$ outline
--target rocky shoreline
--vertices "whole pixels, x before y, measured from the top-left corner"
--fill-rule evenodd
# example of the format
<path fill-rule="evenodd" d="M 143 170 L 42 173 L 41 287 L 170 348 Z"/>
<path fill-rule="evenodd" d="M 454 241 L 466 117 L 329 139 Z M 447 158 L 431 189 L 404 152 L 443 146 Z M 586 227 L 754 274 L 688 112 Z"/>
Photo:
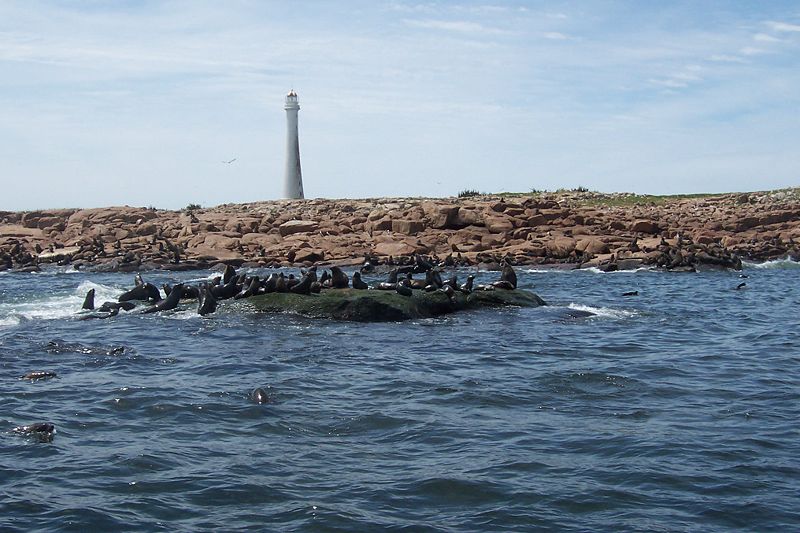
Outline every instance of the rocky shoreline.
<path fill-rule="evenodd" d="M 417 254 L 435 257 L 449 265 L 481 265 L 491 269 L 504 258 L 516 265 L 565 265 L 570 268 L 595 267 L 606 271 L 652 267 L 675 271 L 692 271 L 704 268 L 741 268 L 741 260 L 761 261 L 800 256 L 800 188 L 775 191 L 686 197 L 654 197 L 574 191 L 522 194 L 482 195 L 459 198 L 402 198 L 270 201 L 176 211 L 129 207 L 11 212 L 0 212 L 0 270 L 36 271 L 49 264 L 70 265 L 77 269 L 101 271 L 132 271 L 152 269 L 184 270 L 207 268 L 223 262 L 237 266 L 270 267 L 322 264 L 358 265 L 367 260 L 374 264 L 406 264 Z"/>

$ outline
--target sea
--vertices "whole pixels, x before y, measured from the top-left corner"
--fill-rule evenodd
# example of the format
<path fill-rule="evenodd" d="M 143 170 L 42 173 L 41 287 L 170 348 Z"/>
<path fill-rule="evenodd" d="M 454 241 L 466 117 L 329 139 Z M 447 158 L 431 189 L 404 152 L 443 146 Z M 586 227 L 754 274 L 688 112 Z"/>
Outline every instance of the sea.
<path fill-rule="evenodd" d="M 63 268 L 32 274 L 0 272 L 0 531 L 311 531 L 315 532 L 680 531 L 800 532 L 800 264 L 786 260 L 746 265 L 743 270 L 676 273 L 650 271 L 616 272 L 517 268 L 520 288 L 535 291 L 549 306 L 467 311 L 440 318 L 384 323 L 356 323 L 257 312 L 244 301 L 226 301 L 208 318 L 196 315 L 196 303 L 158 314 L 123 313 L 108 320 L 79 320 L 86 291 L 96 289 L 96 301 L 113 300 L 134 284 L 133 273 L 86 273 Z M 153 284 L 211 279 L 217 272 L 145 271 L 141 276 Z M 14 432 L 15 427 L 49 421 L 57 430 L 50 442 Z M 31 371 L 55 371 L 57 378 L 33 381 L 21 377 Z M 270 401 L 257 405 L 249 395 L 260 386 Z M 498 272 L 478 272 L 477 282 L 498 280 Z M 457 270 L 461 280 L 473 271 Z"/>

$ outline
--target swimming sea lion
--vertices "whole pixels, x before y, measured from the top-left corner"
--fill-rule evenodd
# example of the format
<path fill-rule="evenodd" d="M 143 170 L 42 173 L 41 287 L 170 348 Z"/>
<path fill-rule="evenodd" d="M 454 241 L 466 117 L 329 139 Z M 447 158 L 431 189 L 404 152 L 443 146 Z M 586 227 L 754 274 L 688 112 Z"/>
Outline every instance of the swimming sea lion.
<path fill-rule="evenodd" d="M 183 290 L 183 284 L 176 284 L 167 299 L 161 301 L 152 307 L 144 310 L 143 313 L 146 314 L 161 311 L 174 309 L 178 306 Z"/>
<path fill-rule="evenodd" d="M 352 285 L 354 289 L 363 290 L 368 289 L 368 285 L 361 278 L 361 273 L 357 271 L 353 273 Z"/>
<path fill-rule="evenodd" d="M 638 295 L 638 291 L 629 291 L 627 292 L 622 293 L 623 298 L 624 297 L 636 296 Z"/>
<path fill-rule="evenodd" d="M 57 373 L 50 371 L 32 371 L 24 375 L 21 379 L 32 380 L 30 381 L 35 381 L 53 378 L 57 377 Z"/>
<path fill-rule="evenodd" d="M 82 320 L 97 319 L 105 319 L 117 316 L 119 313 L 120 309 L 119 307 L 110 308 L 107 312 L 100 310 L 100 312 L 88 314 L 78 317 Z"/>
<path fill-rule="evenodd" d="M 98 309 L 98 311 L 105 312 L 110 312 L 116 309 L 118 311 L 120 310 L 129 311 L 136 307 L 135 303 L 129 302 L 111 302 L 105 301 Z"/>
<path fill-rule="evenodd" d="M 29 425 L 21 426 L 15 428 L 11 431 L 20 435 L 33 437 L 42 442 L 51 442 L 56 432 L 54 424 L 47 422 L 38 422 Z"/>
<path fill-rule="evenodd" d="M 746 287 L 746 283 L 745 282 L 741 282 L 735 289 L 735 290 L 739 290 L 744 288 Z"/>
<path fill-rule="evenodd" d="M 269 395 L 265 389 L 258 387 L 252 391 L 250 397 L 255 403 L 262 404 L 270 403 L 271 400 Z"/>
<path fill-rule="evenodd" d="M 349 287 L 349 277 L 340 268 L 336 266 L 331 266 L 331 284 L 332 288 L 340 289 Z"/>
<path fill-rule="evenodd" d="M 93 310 L 94 308 L 95 289 L 93 288 L 88 291 L 83 303 L 82 309 L 89 310 Z"/>

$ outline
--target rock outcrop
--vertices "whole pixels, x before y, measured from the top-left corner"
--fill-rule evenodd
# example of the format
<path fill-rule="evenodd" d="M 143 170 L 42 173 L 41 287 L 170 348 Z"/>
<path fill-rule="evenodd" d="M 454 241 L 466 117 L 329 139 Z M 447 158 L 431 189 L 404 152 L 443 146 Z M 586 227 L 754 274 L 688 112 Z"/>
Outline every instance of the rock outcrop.
<path fill-rule="evenodd" d="M 268 266 L 317 263 L 358 264 L 369 258 L 372 262 L 405 263 L 415 254 L 436 256 L 453 264 L 497 263 L 504 258 L 518 265 L 560 264 L 614 270 L 644 266 L 675 270 L 692 270 L 698 268 L 740 268 L 742 258 L 755 261 L 800 256 L 800 190 L 694 197 L 640 197 L 631 195 L 570 192 L 438 199 L 404 198 L 269 201 L 184 211 L 174 211 L 129 207 L 54 210 L 27 212 L 0 212 L 0 269 L 33 270 L 50 263 L 102 270 L 128 271 L 149 268 L 182 269 L 203 268 L 219 262 Z"/>

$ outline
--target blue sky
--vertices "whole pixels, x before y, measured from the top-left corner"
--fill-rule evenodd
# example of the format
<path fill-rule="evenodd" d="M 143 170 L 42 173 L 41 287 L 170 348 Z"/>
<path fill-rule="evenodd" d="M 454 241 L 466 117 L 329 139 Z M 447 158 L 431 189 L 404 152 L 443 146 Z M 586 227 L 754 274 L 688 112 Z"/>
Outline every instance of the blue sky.
<path fill-rule="evenodd" d="M 451 196 L 466 188 L 490 192 L 587 187 L 594 190 L 665 194 L 768 189 L 800 185 L 800 4 L 796 2 L 632 2 L 265 2 L 252 0 L 200 1 L 6 1 L 0 3 L 0 173 L 3 186 L 0 210 L 131 205 L 179 208 L 194 202 L 205 206 L 280 198 L 285 146 L 284 94 L 294 86 L 300 97 L 300 145 L 306 197 Z"/>

